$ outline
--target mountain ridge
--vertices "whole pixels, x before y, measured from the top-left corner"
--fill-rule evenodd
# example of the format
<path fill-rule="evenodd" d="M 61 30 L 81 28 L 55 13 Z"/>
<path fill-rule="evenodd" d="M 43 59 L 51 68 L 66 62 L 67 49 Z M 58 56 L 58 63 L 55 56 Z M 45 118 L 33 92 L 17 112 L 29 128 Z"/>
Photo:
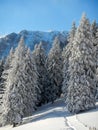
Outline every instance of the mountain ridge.
<path fill-rule="evenodd" d="M 33 31 L 23 30 L 18 33 L 14 33 L 14 32 L 0 38 L 0 60 L 2 57 L 6 57 L 7 56 L 9 52 L 12 47 L 14 48 L 17 47 L 19 41 L 21 37 L 24 37 L 24 41 L 26 45 L 27 46 L 32 50 L 34 49 L 34 45 L 37 44 L 42 41 L 44 44 L 46 51 L 49 51 L 52 45 L 53 41 L 55 38 L 56 37 L 58 36 L 62 45 L 60 46 L 64 46 L 67 42 L 67 35 L 68 35 L 67 31 L 51 31 L 47 32 L 41 31 Z"/>

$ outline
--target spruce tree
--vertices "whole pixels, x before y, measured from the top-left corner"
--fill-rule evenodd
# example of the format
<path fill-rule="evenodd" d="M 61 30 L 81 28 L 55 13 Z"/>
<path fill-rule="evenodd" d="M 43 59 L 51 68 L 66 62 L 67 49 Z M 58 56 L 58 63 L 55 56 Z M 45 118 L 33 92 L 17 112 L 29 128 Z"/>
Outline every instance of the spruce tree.
<path fill-rule="evenodd" d="M 37 80 L 37 75 L 38 75 L 35 63 L 35 61 L 32 57 L 29 49 L 26 48 L 24 44 L 24 38 L 22 37 L 17 48 L 15 49 L 14 56 L 12 59 L 11 63 L 11 67 L 9 67 L 8 72 L 7 78 L 5 82 L 6 91 L 5 92 L 3 99 L 3 109 L 2 120 L 2 124 L 13 124 L 20 123 L 22 119 L 22 117 L 30 116 L 35 109 L 36 105 L 35 105 L 37 98 L 36 88 L 37 89 L 38 89 Z"/>
<path fill-rule="evenodd" d="M 41 42 L 40 41 L 39 45 L 35 45 L 35 48 L 33 52 L 33 57 L 35 61 L 37 70 L 38 72 L 38 87 L 39 89 L 37 91 L 38 95 L 37 93 L 38 97 L 37 98 L 38 103 L 37 104 L 38 106 L 46 102 L 48 102 L 47 99 L 46 95 L 47 91 L 46 93 L 47 89 L 47 87 L 49 87 L 47 83 L 48 83 L 47 70 L 46 65 L 46 61 L 47 57 L 45 51 L 43 47 L 43 43 Z"/>
<path fill-rule="evenodd" d="M 70 58 L 69 59 L 69 65 L 68 69 L 70 76 L 69 75 L 68 88 L 67 92 L 68 90 L 66 101 L 66 105 L 69 111 L 73 113 L 78 113 L 78 112 L 86 110 L 91 108 L 95 106 L 95 98 L 94 96 L 96 88 L 95 77 L 95 66 L 96 68 L 95 59 L 95 52 L 92 39 L 92 35 L 90 29 L 90 25 L 89 20 L 85 17 L 87 16 L 83 15 L 78 28 L 76 32 L 75 38 L 73 44 L 72 53 Z M 66 84 L 63 84 L 63 87 L 66 87 Z"/>
<path fill-rule="evenodd" d="M 68 37 L 68 43 L 63 50 L 62 54 L 63 58 L 63 65 L 64 63 L 63 68 L 64 74 L 63 72 L 64 76 L 63 74 L 64 80 L 63 81 L 64 87 L 62 87 L 62 91 L 64 95 L 65 100 L 66 98 L 68 85 L 69 75 L 68 69 L 69 65 L 69 59 L 71 56 L 71 52 L 73 47 L 73 43 L 76 31 L 76 26 L 74 21 L 72 24 L 72 27 Z M 66 83 L 66 88 L 65 86 Z"/>
<path fill-rule="evenodd" d="M 94 44 L 96 52 L 96 82 L 97 84 L 96 85 L 97 89 L 96 94 L 96 98 L 98 98 L 98 27 L 97 27 L 95 35 L 93 38 L 94 38 Z"/>
<path fill-rule="evenodd" d="M 60 42 L 58 38 L 59 37 L 56 37 L 53 43 L 53 45 L 48 55 L 47 65 L 49 78 L 50 80 L 51 88 L 50 86 L 51 92 L 51 100 L 52 102 L 56 99 L 60 97 L 61 93 L 62 80 L 63 80 L 62 72 L 63 64 L 62 55 L 62 51 L 60 47 Z"/>
<path fill-rule="evenodd" d="M 12 61 L 13 53 L 12 55 L 13 49 L 11 49 L 10 53 L 6 59 L 4 60 L 6 61 L 2 60 L 2 73 L 0 77 L 1 77 L 0 80 L 0 93 L 1 91 L 0 96 L 0 105 L 2 105 L 3 101 L 2 99 L 5 91 L 5 82 L 7 78 L 8 72 L 7 72 L 10 66 L 10 62 Z M 1 110 L 0 112 L 2 113 Z M 0 66 L 1 66 L 1 65 L 0 64 Z M 2 110 L 2 107 L 1 108 Z"/>
<path fill-rule="evenodd" d="M 7 79 L 5 85 L 6 90 L 3 98 L 3 106 L 2 123 L 3 125 L 17 123 L 21 122 L 21 117 L 24 116 L 23 110 L 24 110 L 26 104 L 23 103 L 24 94 L 26 93 L 25 89 L 25 85 L 23 77 L 23 72 L 22 70 L 24 62 L 25 52 L 25 50 L 24 41 L 22 37 L 21 39 L 18 46 L 15 51 L 13 60 L 12 60 L 11 64 L 11 68 L 9 68 L 8 73 Z"/>
<path fill-rule="evenodd" d="M 11 48 L 9 54 L 6 59 L 5 62 L 4 69 L 6 70 L 10 68 L 11 66 L 10 65 L 12 60 L 14 56 L 14 50 L 15 49 Z"/>
<path fill-rule="evenodd" d="M 97 28 L 98 28 L 97 25 L 96 21 L 94 20 L 92 24 L 91 25 L 91 34 L 92 32 L 93 42 L 94 46 L 96 46 L 96 41 L 95 38 L 96 40 L 96 36 Z"/>
<path fill-rule="evenodd" d="M 3 82 L 2 74 L 4 70 L 4 66 L 5 62 L 4 59 L 1 59 L 0 62 L 0 107 L 1 109 L 2 101 L 3 103 L 2 98 L 4 93 L 4 89 Z M 0 114 L 1 114 L 1 110 L 0 109 Z"/>
<path fill-rule="evenodd" d="M 38 89 L 38 74 L 34 58 L 32 58 L 31 54 L 30 49 L 28 49 L 26 55 L 24 59 L 23 70 L 23 77 L 25 85 L 25 92 L 23 98 L 23 102 L 25 105 L 23 112 L 25 117 L 28 116 L 32 115 L 32 114 L 36 107 L 37 98 L 38 92 L 37 94 L 36 89 Z"/>
<path fill-rule="evenodd" d="M 96 88 L 97 86 L 95 97 L 98 98 L 98 26 L 95 20 L 94 20 L 92 24 L 91 25 L 91 29 L 93 40 L 93 44 L 95 48 L 96 56 Z"/>
<path fill-rule="evenodd" d="M 8 75 L 8 71 L 11 67 L 11 63 L 14 56 L 14 51 L 12 47 L 10 51 L 10 52 L 6 59 L 5 58 L 4 70 L 2 74 L 2 86 L 5 87 L 5 84 L 4 84 L 6 81 Z"/>

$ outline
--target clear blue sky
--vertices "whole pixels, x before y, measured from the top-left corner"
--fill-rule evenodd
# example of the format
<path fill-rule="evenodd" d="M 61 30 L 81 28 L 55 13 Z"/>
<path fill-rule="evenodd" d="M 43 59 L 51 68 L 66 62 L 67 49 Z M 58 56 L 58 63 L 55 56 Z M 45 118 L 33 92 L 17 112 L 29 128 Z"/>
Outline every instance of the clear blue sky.
<path fill-rule="evenodd" d="M 0 35 L 4 35 L 13 32 L 18 32 L 25 29 L 30 30 L 38 30 L 42 31 L 55 30 L 69 30 L 71 26 L 72 22 L 72 21 L 76 21 L 76 22 L 78 25 L 82 12 L 85 12 L 92 22 L 95 18 L 98 23 L 98 0 L 0 0 Z"/>

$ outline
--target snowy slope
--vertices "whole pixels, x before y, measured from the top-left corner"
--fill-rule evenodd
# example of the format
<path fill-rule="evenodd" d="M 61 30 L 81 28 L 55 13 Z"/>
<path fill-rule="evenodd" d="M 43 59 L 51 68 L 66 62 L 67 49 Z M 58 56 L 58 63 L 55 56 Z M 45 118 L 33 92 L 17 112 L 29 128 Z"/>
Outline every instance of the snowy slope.
<path fill-rule="evenodd" d="M 89 110 L 89 111 L 78 114 L 71 116 L 67 117 L 68 122 L 71 126 L 75 126 L 73 127 L 77 129 L 75 130 L 98 130 L 98 101 L 96 104 L 96 109 Z M 97 129 L 94 129 L 95 128 Z"/>
<path fill-rule="evenodd" d="M 63 47 L 63 44 L 66 44 L 67 32 L 65 31 L 60 31 L 62 32 L 56 31 L 47 32 L 37 31 L 30 31 L 24 30 L 19 33 L 12 33 L 7 35 L 0 38 L 0 58 L 3 58 L 1 57 L 6 56 L 9 52 L 10 48 L 13 47 L 15 48 L 18 44 L 19 41 L 22 36 L 24 37 L 25 44 L 29 47 L 30 47 L 31 50 L 33 50 L 35 44 L 37 44 L 41 41 L 45 42 L 44 43 L 44 44 L 46 51 L 50 51 L 49 50 L 51 47 L 53 41 L 56 36 L 58 36 L 62 44 Z"/>
<path fill-rule="evenodd" d="M 8 126 L 0 128 L 0 130 L 31 130 L 91 130 L 88 128 L 93 128 L 93 127 L 97 128 L 96 130 L 98 130 L 98 109 L 98 105 L 97 108 L 84 113 L 79 114 L 75 115 L 72 115 L 65 111 L 65 105 L 62 100 L 59 100 L 52 104 L 45 105 L 38 109 L 31 117 L 25 118 L 23 120 L 23 125 L 13 128 L 11 127 L 13 126 Z"/>
<path fill-rule="evenodd" d="M 79 114 L 76 116 L 77 120 L 86 126 L 89 127 L 93 128 L 93 127 L 97 128 L 97 130 L 98 130 L 98 102 L 97 101 L 96 108 L 97 109 L 91 110 L 88 112 Z"/>
<path fill-rule="evenodd" d="M 63 102 L 59 100 L 60 101 L 55 102 L 53 105 L 51 104 L 46 105 L 40 108 L 39 109 L 32 117 L 26 118 L 25 118 L 23 122 L 25 124 L 18 127 L 12 128 L 11 126 L 3 127 L 5 128 L 0 128 L 0 130 L 13 130 L 11 129 L 16 130 L 73 130 L 73 129 L 69 127 L 66 120 L 65 119 L 65 115 L 68 114 L 64 112 L 64 104 Z"/>

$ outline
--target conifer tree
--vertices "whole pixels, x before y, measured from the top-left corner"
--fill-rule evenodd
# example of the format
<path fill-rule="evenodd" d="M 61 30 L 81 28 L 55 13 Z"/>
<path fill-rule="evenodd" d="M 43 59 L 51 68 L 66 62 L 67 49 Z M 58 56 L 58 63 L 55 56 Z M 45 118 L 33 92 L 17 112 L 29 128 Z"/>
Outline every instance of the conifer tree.
<path fill-rule="evenodd" d="M 11 64 L 10 62 L 11 66 L 10 68 L 9 66 L 7 78 L 5 84 L 6 89 L 3 100 L 3 107 L 2 122 L 4 125 L 7 124 L 13 124 L 20 123 L 22 119 L 22 117 L 30 116 L 34 110 L 36 106 L 35 103 L 37 99 L 37 95 L 36 90 L 38 88 L 37 83 L 37 75 L 38 75 L 36 67 L 35 62 L 31 55 L 30 50 L 25 47 L 24 42 L 24 38 L 22 37 L 17 48 L 15 49 L 14 56 L 12 59 Z"/>
<path fill-rule="evenodd" d="M 63 62 L 64 66 L 63 65 L 64 76 L 63 74 L 64 80 L 63 81 L 64 87 L 62 87 L 62 91 L 64 95 L 65 99 L 66 97 L 68 85 L 69 75 L 68 69 L 69 65 L 69 57 L 71 57 L 71 52 L 73 47 L 73 43 L 76 31 L 76 26 L 74 21 L 72 24 L 72 27 L 68 37 L 68 43 L 63 50 L 62 54 L 63 58 Z M 66 88 L 65 86 L 66 83 Z"/>
<path fill-rule="evenodd" d="M 0 82 L 1 80 L 2 73 L 4 69 L 4 59 L 1 59 L 0 62 Z"/>
<path fill-rule="evenodd" d="M 4 70 L 5 69 L 6 70 L 10 68 L 8 67 L 12 67 L 10 65 L 12 60 L 14 56 L 14 50 L 15 49 L 11 48 L 9 54 L 6 59 L 5 62 Z"/>
<path fill-rule="evenodd" d="M 98 28 L 97 26 L 96 32 L 93 38 L 94 38 L 94 43 L 95 49 L 96 51 L 95 50 L 96 54 L 96 85 L 97 89 L 96 94 L 96 98 L 98 98 Z"/>
<path fill-rule="evenodd" d="M 12 53 L 13 49 L 11 49 L 10 53 L 6 59 L 4 60 L 6 61 L 2 60 L 2 72 L 0 80 L 0 89 L 1 95 L 0 93 L 0 98 L 1 102 L 0 100 L 0 104 L 1 106 L 3 102 L 3 98 L 2 100 L 5 90 L 5 84 L 4 84 L 7 78 L 8 72 L 7 72 L 10 66 L 10 62 L 12 61 L 12 55 L 13 57 Z"/>
<path fill-rule="evenodd" d="M 12 60 L 11 64 L 12 68 L 9 68 L 8 73 L 7 79 L 5 85 L 6 90 L 3 98 L 3 106 L 2 123 L 3 125 L 10 124 L 18 123 L 21 122 L 21 117 L 24 116 L 23 110 L 24 110 L 26 104 L 23 103 L 23 99 L 25 92 L 26 94 L 25 89 L 25 85 L 23 77 L 23 72 L 22 70 L 24 62 L 25 52 L 25 50 L 24 41 L 22 37 L 21 39 L 18 46 L 15 51 L 13 60 Z"/>
<path fill-rule="evenodd" d="M 11 63 L 14 56 L 14 51 L 12 47 L 10 51 L 10 52 L 6 59 L 5 58 L 4 70 L 2 74 L 2 86 L 5 87 L 5 84 L 4 84 L 7 78 L 8 74 L 9 67 L 10 69 L 11 67 Z"/>
<path fill-rule="evenodd" d="M 33 52 L 33 57 L 35 61 L 37 70 L 38 72 L 38 86 L 39 90 L 37 90 L 38 92 L 37 91 L 38 95 L 37 99 L 38 97 L 38 101 L 37 105 L 41 105 L 43 103 L 48 102 L 47 98 L 46 94 L 47 96 L 46 92 L 47 93 L 46 91 L 48 91 L 48 86 L 47 82 L 48 84 L 47 70 L 46 65 L 46 61 L 47 57 L 45 51 L 43 47 L 43 43 L 41 42 L 40 41 L 39 45 L 36 46 L 35 44 L 35 48 Z"/>
<path fill-rule="evenodd" d="M 90 29 L 90 25 L 89 20 L 85 17 L 87 16 L 83 15 L 78 28 L 76 32 L 75 38 L 73 44 L 72 53 L 70 58 L 69 59 L 69 65 L 68 69 L 70 76 L 69 75 L 68 88 L 67 92 L 68 90 L 66 101 L 66 105 L 69 111 L 73 113 L 78 113 L 78 112 L 86 110 L 91 108 L 95 106 L 95 98 L 94 96 L 96 88 L 95 77 L 95 66 L 96 68 L 95 59 L 95 52 L 92 39 L 92 35 Z M 63 84 L 63 88 L 65 86 L 66 88 L 66 84 Z"/>
<path fill-rule="evenodd" d="M 96 41 L 95 38 L 96 40 L 96 36 L 97 28 L 98 28 L 97 25 L 96 21 L 94 20 L 92 24 L 91 25 L 91 30 L 93 39 L 93 43 L 95 47 L 96 45 Z"/>
<path fill-rule="evenodd" d="M 0 107 L 2 104 L 2 99 L 4 92 L 4 86 L 2 85 L 3 81 L 2 74 L 4 70 L 4 66 L 5 62 L 4 59 L 1 59 L 0 62 Z M 0 111 L 1 113 L 1 109 Z"/>
<path fill-rule="evenodd" d="M 91 25 L 91 29 L 93 40 L 93 44 L 95 48 L 96 56 L 96 85 L 97 89 L 96 92 L 95 97 L 98 98 L 98 26 L 95 20 L 94 20 L 92 24 Z"/>
<path fill-rule="evenodd" d="M 2 74 L 4 70 L 5 60 L 6 59 L 1 59 L 0 62 L 0 85 L 1 87 L 2 79 Z"/>
<path fill-rule="evenodd" d="M 51 100 L 52 102 L 59 97 L 60 97 L 61 91 L 62 82 L 63 78 L 62 73 L 63 64 L 62 55 L 62 51 L 60 47 L 60 42 L 57 36 L 54 41 L 53 45 L 48 55 L 47 65 L 49 78 L 51 83 L 50 83 L 51 85 L 50 90 L 51 88 Z"/>
<path fill-rule="evenodd" d="M 38 89 L 38 74 L 35 62 L 31 55 L 30 49 L 28 49 L 26 55 L 24 59 L 23 70 L 23 75 L 25 86 L 25 90 L 26 88 L 23 98 L 23 102 L 25 105 L 23 112 L 25 117 L 28 116 L 32 115 L 32 114 L 36 107 L 36 104 L 35 104 L 37 101 L 37 94 L 36 89 Z"/>

